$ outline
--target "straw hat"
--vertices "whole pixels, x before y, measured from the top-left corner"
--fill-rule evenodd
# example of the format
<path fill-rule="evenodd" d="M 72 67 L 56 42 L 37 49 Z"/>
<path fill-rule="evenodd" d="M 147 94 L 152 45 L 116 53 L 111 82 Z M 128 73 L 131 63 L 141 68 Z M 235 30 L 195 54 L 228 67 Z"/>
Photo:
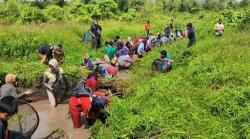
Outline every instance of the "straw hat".
<path fill-rule="evenodd" d="M 97 64 L 101 64 L 106 62 L 103 61 L 99 58 L 97 58 L 94 63 Z"/>

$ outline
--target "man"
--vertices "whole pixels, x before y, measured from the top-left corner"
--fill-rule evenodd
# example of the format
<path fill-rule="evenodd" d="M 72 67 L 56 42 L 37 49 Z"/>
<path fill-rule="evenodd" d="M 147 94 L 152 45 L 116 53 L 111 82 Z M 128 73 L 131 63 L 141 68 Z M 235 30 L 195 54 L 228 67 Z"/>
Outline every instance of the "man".
<path fill-rule="evenodd" d="M 96 47 L 100 47 L 101 41 L 101 33 L 102 29 L 100 25 L 99 25 L 97 21 L 95 21 L 95 23 L 91 26 L 90 30 L 92 33 L 95 40 L 96 38 Z M 94 45 L 93 47 L 95 47 Z"/>
<path fill-rule="evenodd" d="M 115 55 L 117 50 L 116 49 L 113 45 L 113 42 L 111 41 L 109 42 L 104 43 L 108 46 L 105 48 L 105 53 L 104 58 L 106 63 L 111 64 L 115 64 L 114 61 L 115 63 L 116 59 Z"/>
<path fill-rule="evenodd" d="M 217 38 L 218 37 L 222 36 L 224 31 L 224 26 L 222 22 L 222 19 L 219 19 L 217 24 L 215 26 L 215 30 Z"/>
<path fill-rule="evenodd" d="M 145 27 L 147 38 L 149 35 L 151 27 L 150 22 L 148 19 L 145 25 Z"/>
<path fill-rule="evenodd" d="M 167 51 L 166 50 L 162 50 L 161 53 L 161 59 L 166 62 L 166 65 L 163 65 L 163 68 L 167 70 L 165 71 L 170 71 L 172 68 L 172 64 L 173 60 L 172 56 L 167 55 Z"/>
<path fill-rule="evenodd" d="M 47 64 L 49 60 L 51 60 L 53 57 L 53 55 L 54 53 L 57 60 L 60 59 L 62 60 L 63 59 L 59 56 L 64 56 L 64 54 L 62 50 L 62 45 L 57 45 L 59 46 L 53 45 L 50 44 L 50 45 L 45 44 L 47 45 L 44 45 L 38 49 L 37 54 L 38 52 L 38 56 L 41 61 L 42 64 Z"/>
<path fill-rule="evenodd" d="M 11 96 L 7 96 L 0 99 L 0 139 L 25 139 L 24 135 L 21 133 L 13 131 L 8 130 L 8 121 L 10 118 L 12 116 L 16 114 L 18 110 L 18 106 L 15 98 Z"/>
<path fill-rule="evenodd" d="M 189 42 L 187 47 L 191 47 L 192 46 L 196 43 L 196 37 L 193 25 L 191 24 L 193 23 L 188 23 L 187 25 L 187 29 L 188 33 L 187 31 L 187 36 L 189 40 Z"/>
<path fill-rule="evenodd" d="M 146 51 L 145 50 L 145 46 L 143 42 L 141 41 L 143 40 L 141 40 L 138 47 L 137 52 L 138 57 L 141 58 L 145 55 Z"/>

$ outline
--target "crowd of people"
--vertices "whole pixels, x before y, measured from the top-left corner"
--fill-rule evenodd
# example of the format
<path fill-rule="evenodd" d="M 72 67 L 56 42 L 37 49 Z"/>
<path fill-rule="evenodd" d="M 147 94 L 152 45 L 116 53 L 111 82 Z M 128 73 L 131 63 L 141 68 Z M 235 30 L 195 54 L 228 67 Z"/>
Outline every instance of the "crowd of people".
<path fill-rule="evenodd" d="M 109 79 L 113 77 L 122 69 L 128 69 L 135 63 L 138 58 L 144 57 L 146 53 L 157 48 L 166 43 L 172 43 L 177 40 L 187 37 L 189 40 L 187 47 L 193 46 L 196 42 L 195 29 L 191 22 L 187 24 L 187 30 L 183 32 L 178 29 L 174 30 L 174 24 L 172 19 L 162 33 L 158 33 L 154 36 L 151 31 L 150 21 L 146 22 L 145 26 L 146 37 L 135 36 L 133 40 L 130 36 L 125 40 L 123 40 L 118 36 L 111 40 L 105 42 L 104 54 L 104 58 L 97 58 L 94 62 L 87 53 L 83 55 L 81 68 L 89 70 L 89 74 L 74 88 L 72 97 L 69 100 L 69 112 L 73 122 L 74 128 L 81 128 L 81 112 L 86 120 L 86 125 L 92 125 L 98 118 L 105 124 L 107 112 L 105 110 L 105 106 L 111 105 L 111 100 L 103 93 L 99 91 L 99 80 L 100 76 Z M 46 89 L 51 107 L 56 107 L 61 100 L 64 93 L 62 93 L 66 88 L 64 71 L 60 66 L 63 62 L 64 53 L 62 45 L 54 45 L 50 44 L 41 46 L 37 51 L 38 56 L 42 63 L 48 65 L 48 68 L 45 72 L 43 78 L 43 84 Z M 27 95 L 31 95 L 32 91 L 29 90 L 23 93 L 18 94 L 15 85 L 16 75 L 11 74 L 7 74 L 5 78 L 5 84 L 1 86 L 0 93 L 1 97 L 0 102 L 0 138 L 6 139 L 9 137 L 7 136 L 18 135 L 13 132 L 8 132 L 7 121 L 11 115 L 17 114 L 17 105 L 15 100 Z M 102 27 L 96 22 L 91 26 L 90 31 L 92 32 L 93 38 L 97 40 L 95 45 L 100 48 L 101 42 L 101 35 Z M 160 59 L 165 62 L 164 67 L 169 72 L 172 68 L 173 58 L 169 55 L 168 55 L 166 50 L 162 50 L 160 55 Z M 215 26 L 215 32 L 216 36 L 223 36 L 224 28 L 221 18 Z"/>

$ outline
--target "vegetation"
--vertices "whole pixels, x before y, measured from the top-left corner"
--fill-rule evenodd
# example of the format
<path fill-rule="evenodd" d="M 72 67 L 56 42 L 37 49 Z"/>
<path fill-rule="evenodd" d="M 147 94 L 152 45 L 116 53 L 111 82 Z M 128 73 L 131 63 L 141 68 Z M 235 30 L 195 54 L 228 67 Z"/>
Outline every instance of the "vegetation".
<path fill-rule="evenodd" d="M 191 48 L 186 48 L 187 40 L 178 41 L 171 45 L 165 46 L 149 53 L 131 68 L 133 78 L 128 81 L 129 86 L 126 90 L 126 99 L 113 98 L 112 112 L 107 125 L 102 125 L 98 123 L 92 128 L 93 138 L 147 138 L 159 133 L 159 138 L 250 138 L 250 127 L 249 122 L 250 114 L 250 84 L 249 80 L 250 74 L 249 69 L 250 53 L 249 46 L 250 42 L 249 31 L 250 13 L 248 0 L 238 2 L 228 1 L 211 1 L 197 2 L 193 0 L 178 0 L 174 2 L 166 0 L 159 0 L 155 7 L 151 8 L 149 1 L 139 0 L 103 0 L 95 2 L 88 0 L 59 4 L 60 1 L 32 2 L 9 0 L 0 5 L 0 50 L 0 72 L 16 73 L 20 79 L 18 84 L 23 87 L 39 86 L 43 72 L 48 68 L 37 60 L 36 51 L 43 43 L 63 44 L 66 55 L 65 63 L 62 65 L 71 81 L 79 80 L 81 70 L 80 65 L 82 56 L 86 51 L 94 59 L 98 57 L 103 57 L 103 48 L 93 52 L 89 44 L 84 44 L 81 40 L 83 32 L 87 30 L 93 20 L 98 19 L 103 28 L 103 41 L 112 39 L 119 34 L 123 39 L 137 35 L 144 36 L 144 24 L 146 19 L 151 19 L 152 33 L 162 32 L 167 23 L 173 18 L 175 27 L 183 30 L 187 22 L 193 22 L 197 35 L 197 44 Z M 159 52 L 163 49 L 167 49 L 168 53 L 173 56 L 175 60 L 173 69 L 170 73 L 164 74 L 151 72 L 150 66 L 153 60 L 159 57 Z M 214 38 L 214 24 L 221 17 L 225 24 L 225 35 L 221 38 Z"/>

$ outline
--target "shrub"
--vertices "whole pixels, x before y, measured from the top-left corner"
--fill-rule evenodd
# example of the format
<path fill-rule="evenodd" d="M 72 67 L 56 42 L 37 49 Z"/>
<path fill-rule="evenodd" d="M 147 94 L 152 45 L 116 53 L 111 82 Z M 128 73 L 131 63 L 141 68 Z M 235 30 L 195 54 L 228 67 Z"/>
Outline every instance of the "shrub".
<path fill-rule="evenodd" d="M 64 9 L 58 6 L 52 5 L 50 6 L 49 6 L 45 9 L 43 10 L 45 17 L 47 21 L 61 21 L 65 19 L 66 19 L 65 11 L 63 10 Z"/>

